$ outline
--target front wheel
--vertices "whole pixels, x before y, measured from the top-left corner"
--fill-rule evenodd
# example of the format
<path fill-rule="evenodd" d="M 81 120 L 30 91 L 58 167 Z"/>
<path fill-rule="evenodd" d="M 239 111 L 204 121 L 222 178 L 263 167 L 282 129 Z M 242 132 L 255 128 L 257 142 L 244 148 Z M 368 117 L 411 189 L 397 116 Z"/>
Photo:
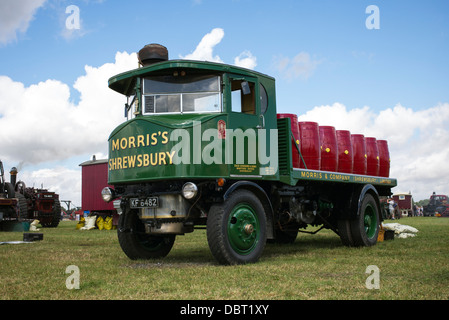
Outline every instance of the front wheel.
<path fill-rule="evenodd" d="M 213 255 L 219 263 L 232 265 L 237 264 L 254 263 L 259 259 L 264 249 L 266 242 L 266 218 L 264 208 L 260 201 L 254 194 L 247 190 L 235 190 L 224 203 L 212 206 L 209 212 L 207 220 L 207 238 L 210 249 Z"/>
<path fill-rule="evenodd" d="M 355 246 L 371 246 L 376 244 L 380 228 L 380 220 L 379 209 L 374 197 L 371 194 L 367 193 L 364 197 L 357 216 L 354 220 L 351 220 L 351 229 L 352 239 Z"/>
<path fill-rule="evenodd" d="M 136 210 L 130 210 L 120 216 L 119 221 L 119 227 L 117 231 L 119 243 L 125 254 L 132 260 L 143 259 L 152 259 L 165 257 L 169 253 L 173 246 L 175 239 L 175 235 L 156 236 L 145 233 L 145 226 L 139 218 Z"/>

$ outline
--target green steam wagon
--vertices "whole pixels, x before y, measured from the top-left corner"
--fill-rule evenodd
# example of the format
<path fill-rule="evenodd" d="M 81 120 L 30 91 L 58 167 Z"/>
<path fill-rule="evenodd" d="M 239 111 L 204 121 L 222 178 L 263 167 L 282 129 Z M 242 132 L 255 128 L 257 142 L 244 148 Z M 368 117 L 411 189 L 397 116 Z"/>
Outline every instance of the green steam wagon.
<path fill-rule="evenodd" d="M 338 167 L 308 168 L 307 139 L 298 134 L 298 121 L 293 117 L 276 113 L 275 81 L 272 77 L 247 69 L 217 63 L 183 60 L 169 60 L 167 48 L 152 43 L 139 51 L 140 68 L 117 75 L 109 79 L 109 87 L 127 97 L 125 108 L 126 121 L 113 130 L 109 138 L 108 183 L 114 187 L 104 187 L 102 194 L 104 201 L 120 200 L 118 234 L 119 243 L 127 256 L 132 259 L 161 258 L 169 253 L 177 235 L 193 232 L 197 228 L 206 228 L 208 243 L 213 256 L 222 264 L 239 264 L 256 262 L 261 256 L 267 241 L 293 242 L 301 229 L 311 225 L 332 229 L 347 246 L 370 246 L 376 243 L 382 217 L 379 197 L 391 195 L 391 189 L 398 183 L 386 174 L 370 175 L 339 171 Z M 323 162 L 331 149 L 337 151 L 338 146 L 322 146 L 326 137 L 315 140 L 315 148 Z M 344 153 L 354 161 L 352 147 Z M 382 162 L 377 161 L 378 170 Z"/>

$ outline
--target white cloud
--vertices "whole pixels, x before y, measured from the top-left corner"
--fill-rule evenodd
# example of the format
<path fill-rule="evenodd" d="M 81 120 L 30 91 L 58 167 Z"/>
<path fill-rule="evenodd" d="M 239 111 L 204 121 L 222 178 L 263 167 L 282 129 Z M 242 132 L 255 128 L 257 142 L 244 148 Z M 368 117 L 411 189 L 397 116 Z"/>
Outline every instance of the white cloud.
<path fill-rule="evenodd" d="M 222 40 L 225 34 L 223 29 L 219 28 L 214 28 L 211 32 L 206 34 L 201 40 L 193 52 L 189 54 L 184 56 L 180 55 L 180 59 L 194 60 L 216 62 L 221 63 L 225 62 L 217 55 L 214 56 L 213 52 L 216 45 L 218 45 Z M 245 49 L 239 56 L 235 57 L 234 61 L 234 65 L 241 67 L 250 69 L 254 69 L 257 64 L 257 60 L 255 56 L 253 56 L 251 52 Z"/>
<path fill-rule="evenodd" d="M 70 90 L 68 85 L 56 80 L 48 80 L 26 87 L 21 82 L 16 82 L 5 76 L 0 76 L 0 134 L 3 139 L 2 152 L 11 158 L 19 161 L 24 160 L 30 164 L 37 164 L 47 161 L 63 160 L 77 153 L 84 152 L 94 153 L 100 151 L 104 153 L 109 132 L 118 124 L 123 121 L 123 97 L 108 88 L 107 83 L 109 77 L 135 67 L 137 59 L 135 54 L 117 53 L 115 63 L 107 63 L 97 68 L 89 66 L 85 67 L 86 74 L 77 79 L 73 87 L 80 92 L 80 101 L 77 106 L 70 102 Z"/>
<path fill-rule="evenodd" d="M 17 36 L 17 32 L 26 32 L 33 17 L 38 8 L 40 8 L 44 4 L 46 0 L 28 0 L 12 1 L 9 0 L 0 2 L 0 43 L 5 44 L 16 39 Z"/>
<path fill-rule="evenodd" d="M 257 61 L 256 57 L 253 56 L 251 52 L 246 50 L 247 51 L 242 52 L 239 56 L 234 59 L 234 65 L 245 68 L 250 69 L 254 69 L 257 65 Z"/>
<path fill-rule="evenodd" d="M 449 186 L 446 181 L 449 174 L 449 165 L 447 161 L 449 157 L 449 125 L 449 103 L 443 103 L 428 109 L 416 111 L 398 104 L 392 108 L 388 108 L 379 112 L 375 112 L 367 106 L 348 110 L 342 103 L 336 103 L 332 105 L 318 106 L 299 117 L 299 121 L 315 121 L 322 125 L 331 125 L 338 129 L 349 130 L 353 133 L 358 133 L 388 141 L 391 159 L 391 176 L 398 179 L 398 185 L 392 192 L 411 192 L 416 200 L 427 199 L 433 191 L 444 193 L 449 193 Z"/>
<path fill-rule="evenodd" d="M 275 57 L 275 68 L 281 73 L 284 78 L 291 79 L 301 78 L 307 80 L 314 72 L 316 68 L 322 61 L 311 58 L 310 54 L 306 52 L 301 52 L 292 58 L 281 56 Z"/>
<path fill-rule="evenodd" d="M 74 188 L 79 181 L 80 171 L 61 168 L 53 169 L 40 169 L 36 172 L 28 170 L 37 165 L 43 166 L 57 163 L 61 161 L 69 162 L 71 158 L 85 154 L 89 155 L 96 154 L 104 157 L 108 154 L 107 143 L 110 132 L 119 124 L 124 121 L 123 115 L 124 97 L 108 88 L 107 82 L 110 77 L 114 75 L 136 67 L 137 57 L 135 53 L 129 54 L 125 52 L 116 54 L 114 63 L 107 63 L 99 67 L 85 66 L 85 75 L 79 77 L 73 87 L 80 92 L 80 102 L 76 105 L 71 102 L 69 85 L 56 80 L 48 80 L 26 87 L 21 82 L 17 82 L 5 76 L 0 76 L 0 135 L 2 139 L 2 145 L 0 158 L 5 166 L 5 171 L 10 169 L 5 165 L 16 166 L 20 163 L 24 165 L 24 175 L 35 183 L 47 185 L 52 184 L 63 190 L 68 178 L 72 178 L 72 187 L 65 189 L 66 194 L 65 198 L 69 198 L 69 194 L 75 202 L 79 197 L 79 189 Z M 56 174 L 57 178 L 47 174 L 51 171 Z M 23 181 L 28 184 L 24 177 Z"/>
<path fill-rule="evenodd" d="M 212 31 L 204 36 L 196 48 L 192 53 L 185 56 L 181 57 L 182 59 L 195 60 L 217 62 L 221 63 L 223 62 L 218 55 L 213 56 L 213 50 L 216 45 L 220 43 L 224 36 L 224 30 L 220 28 L 214 28 Z"/>

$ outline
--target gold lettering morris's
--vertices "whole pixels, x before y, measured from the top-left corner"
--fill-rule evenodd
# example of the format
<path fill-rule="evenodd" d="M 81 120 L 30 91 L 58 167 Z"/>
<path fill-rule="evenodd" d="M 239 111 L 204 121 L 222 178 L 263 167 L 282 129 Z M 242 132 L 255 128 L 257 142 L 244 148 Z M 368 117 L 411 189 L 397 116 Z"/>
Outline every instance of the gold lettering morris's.
<path fill-rule="evenodd" d="M 164 145 L 168 143 L 168 131 L 159 131 L 150 134 L 150 133 L 143 135 L 132 136 L 114 139 L 111 140 L 111 151 L 117 151 L 137 148 L 144 147 L 149 147 L 154 146 L 160 143 Z"/>

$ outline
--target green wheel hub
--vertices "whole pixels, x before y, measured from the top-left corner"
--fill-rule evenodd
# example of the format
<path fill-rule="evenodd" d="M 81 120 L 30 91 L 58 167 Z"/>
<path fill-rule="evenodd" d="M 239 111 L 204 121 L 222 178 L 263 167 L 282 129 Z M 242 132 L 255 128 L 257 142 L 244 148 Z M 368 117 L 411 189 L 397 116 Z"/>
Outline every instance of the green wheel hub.
<path fill-rule="evenodd" d="M 252 250 L 256 247 L 260 237 L 260 224 L 256 213 L 252 207 L 248 204 L 243 203 L 236 206 L 231 212 L 228 221 L 228 237 L 230 245 L 235 252 L 241 255 L 246 255 L 252 252 Z"/>
<path fill-rule="evenodd" d="M 378 222 L 377 219 L 376 209 L 370 204 L 368 204 L 365 209 L 364 216 L 364 226 L 366 234 L 368 238 L 372 238 L 375 236 L 377 229 Z"/>

